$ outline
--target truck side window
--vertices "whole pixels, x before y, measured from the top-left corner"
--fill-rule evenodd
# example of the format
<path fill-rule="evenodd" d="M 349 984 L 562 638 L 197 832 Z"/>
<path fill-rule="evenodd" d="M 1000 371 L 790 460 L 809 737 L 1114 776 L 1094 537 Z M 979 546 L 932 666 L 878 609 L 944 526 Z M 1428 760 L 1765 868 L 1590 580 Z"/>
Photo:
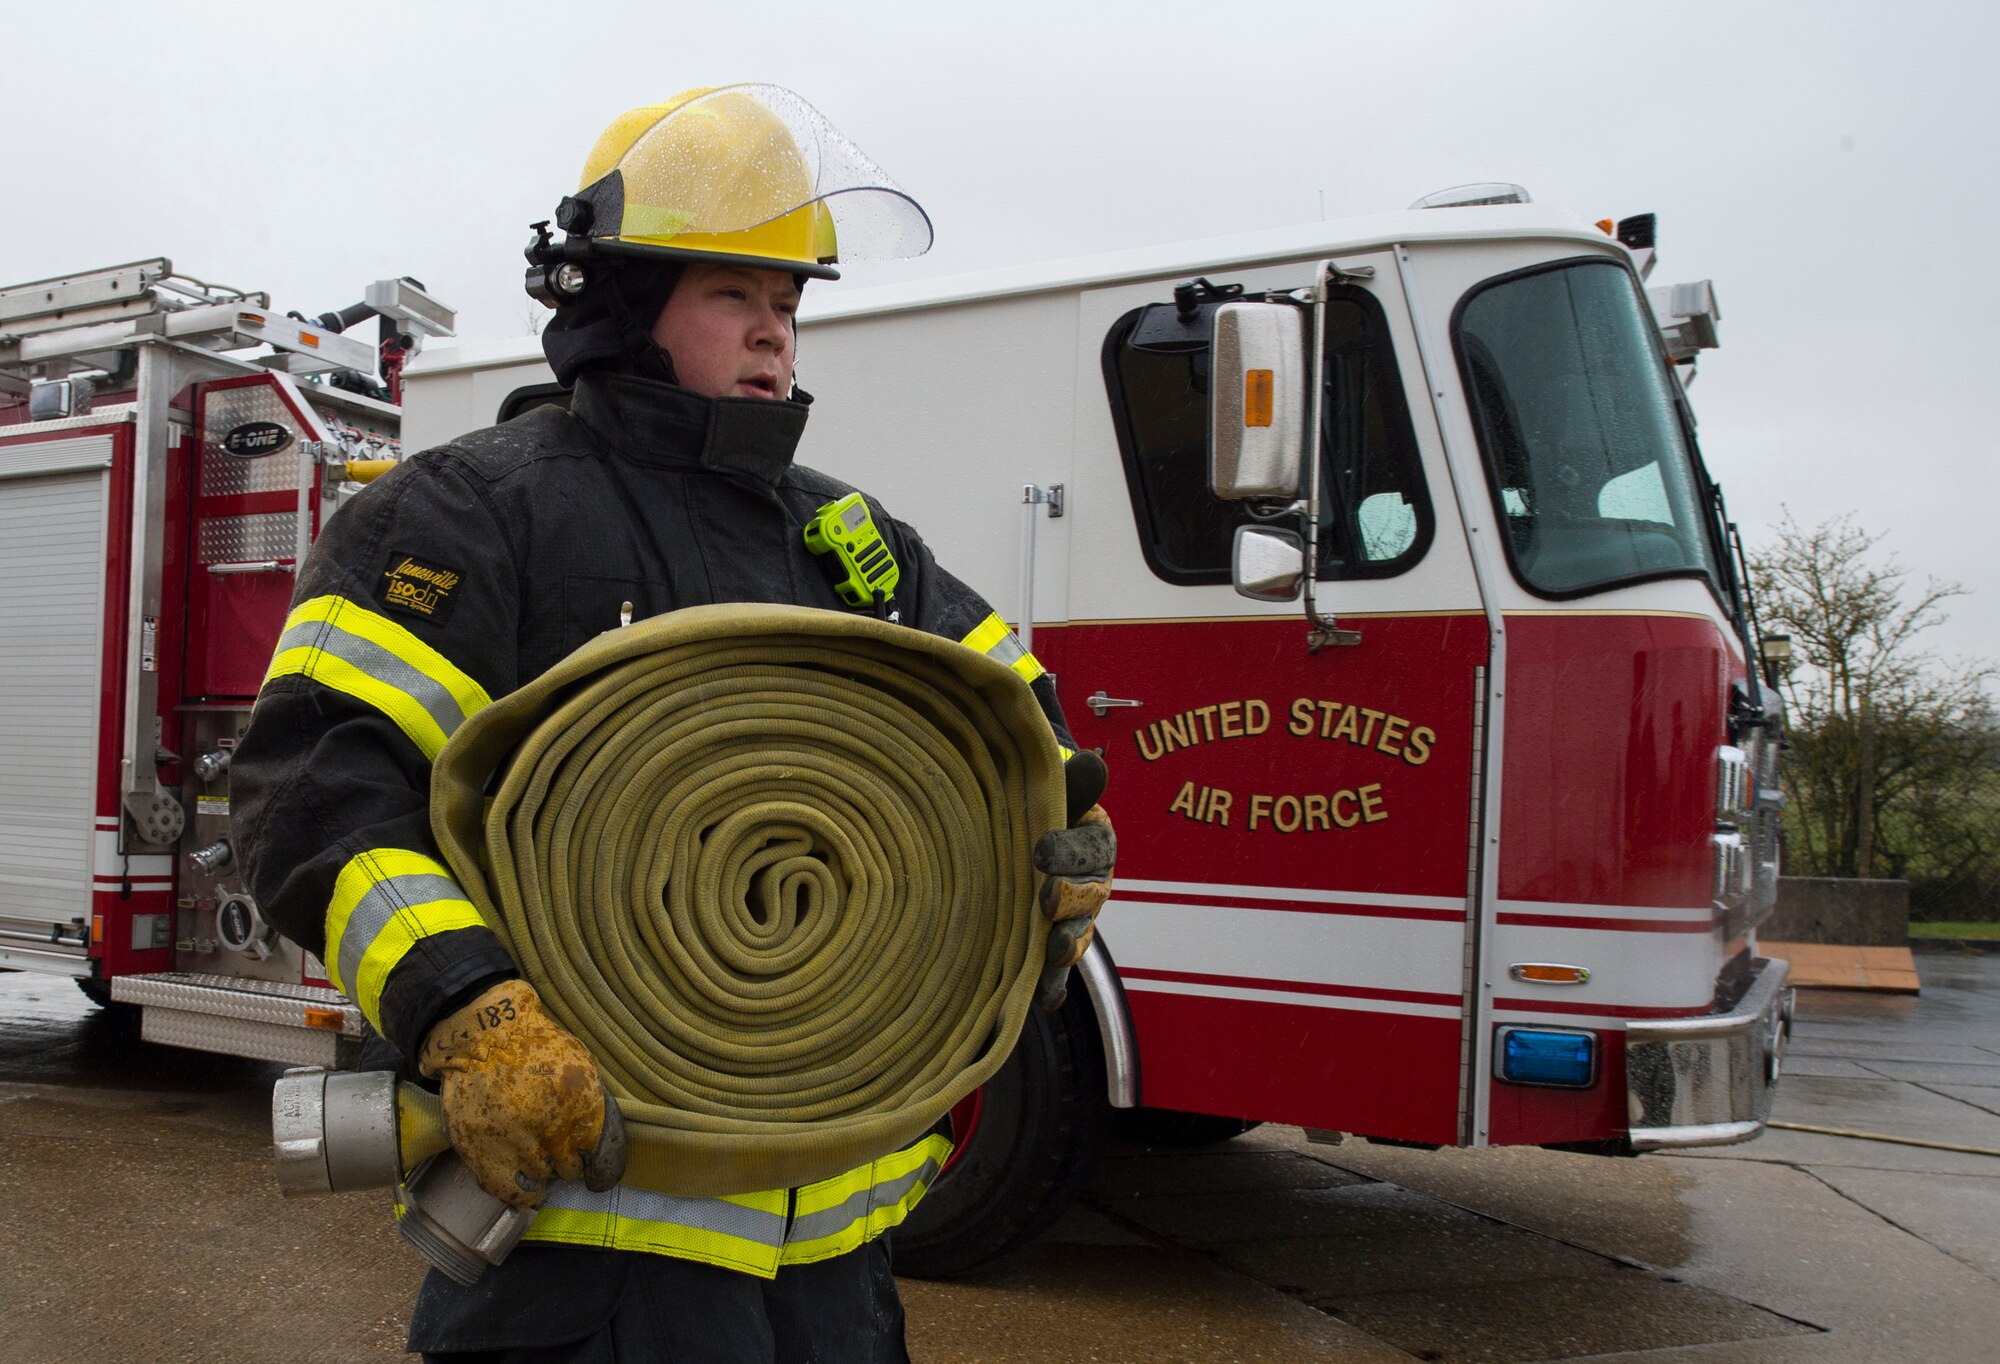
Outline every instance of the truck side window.
<path fill-rule="evenodd" d="M 1252 519 L 1245 505 L 1218 500 L 1209 490 L 1207 472 L 1208 379 L 1207 312 L 1192 324 L 1177 324 L 1173 303 L 1136 308 L 1112 325 L 1102 351 L 1103 370 L 1143 553 L 1151 570 L 1166 582 L 1188 585 L 1228 582 L 1234 528 Z M 1364 289 L 1337 286 L 1327 307 L 1327 388 L 1323 407 L 1321 580 L 1389 576 L 1405 571 L 1421 558 L 1432 536 L 1433 518 L 1397 365 L 1380 307 Z"/>

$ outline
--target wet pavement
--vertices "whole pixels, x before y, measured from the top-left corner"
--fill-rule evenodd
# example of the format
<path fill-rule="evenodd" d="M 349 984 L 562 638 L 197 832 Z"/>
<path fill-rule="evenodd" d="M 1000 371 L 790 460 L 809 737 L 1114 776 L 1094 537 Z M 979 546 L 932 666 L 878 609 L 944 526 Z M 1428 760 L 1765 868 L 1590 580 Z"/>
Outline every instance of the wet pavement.
<path fill-rule="evenodd" d="M 1033 1247 L 975 1277 L 949 1284 L 905 1282 L 913 1358 L 924 1364 L 1097 1361 L 1622 1361 L 1989 1361 L 2000 1349 L 2000 1157 L 1777 1129 L 1744 1146 L 1626 1161 L 1524 1149 L 1424 1152 L 1369 1144 L 1313 1145 L 1296 1129 L 1266 1128 L 1200 1153 L 1109 1147 L 1081 1204 Z M 63 980 L 0 973 L 0 1320 L 0 1356 L 9 1361 L 339 1361 L 396 1355 L 420 1263 L 389 1227 L 385 1197 L 361 1194 L 290 1202 L 276 1197 L 268 1152 L 268 1091 L 281 1068 L 142 1044 L 131 1020 L 99 1011 Z M 2000 955 L 1920 953 L 1920 997 L 1805 992 L 1776 1117 L 1784 1121 L 2000 1150 Z"/>

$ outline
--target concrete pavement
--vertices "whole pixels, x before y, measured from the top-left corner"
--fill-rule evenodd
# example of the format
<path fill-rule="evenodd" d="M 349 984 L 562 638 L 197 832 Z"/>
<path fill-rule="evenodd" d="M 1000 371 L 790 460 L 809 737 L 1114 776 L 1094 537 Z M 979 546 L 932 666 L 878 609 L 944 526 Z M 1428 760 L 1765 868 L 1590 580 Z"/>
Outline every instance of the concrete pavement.
<path fill-rule="evenodd" d="M 1528 1149 L 1424 1152 L 1360 1142 L 1315 1147 L 1294 1129 L 1263 1129 L 1200 1155 L 1113 1148 L 1082 1207 L 1019 1261 L 977 1282 L 1032 1287 L 1034 1271 L 1059 1272 L 1061 1248 L 1136 1237 L 1160 1254 L 1190 1253 L 1239 1280 L 1240 1318 L 1268 1331 L 1291 1315 L 1253 1305 L 1255 1285 L 1359 1330 L 1289 1357 L 1335 1359 L 1407 1358 L 1447 1361 L 1878 1361 L 1900 1357 L 1979 1364 L 2000 1356 L 2000 1158 L 1780 1130 L 1741 1146 L 1624 1161 Z M 1921 953 L 1924 993 L 1917 997 L 1804 992 L 1776 1115 L 1781 1120 L 2000 1148 L 2000 955 Z M 985 1339 L 962 1333 L 967 1313 L 997 1328 L 1005 1317 L 958 1285 L 912 1291 L 913 1345 L 932 1306 L 949 1325 L 929 1341 L 924 1360 L 1217 1360 L 1270 1358 L 1264 1338 L 1213 1333 L 1188 1341 L 1150 1315 L 1094 1300 L 1089 1276 L 1066 1295 L 1089 1307 L 1032 1353 L 987 1354 Z M 1177 1303 L 1196 1267 L 1179 1260 L 1152 1296 Z"/>
<path fill-rule="evenodd" d="M 1530 1150 L 1420 1152 L 1359 1142 L 1315 1147 L 1294 1129 L 1267 1128 L 1199 1154 L 1112 1147 L 1081 1206 L 1028 1251 L 964 1282 L 905 1284 L 913 1356 L 924 1364 L 1018 1361 L 1534 1361 L 1987 1361 L 2000 1350 L 2000 1159 L 1782 1131 L 1741 1147 L 1626 1161 Z M 334 1361 L 394 1357 L 420 1268 L 373 1194 L 281 1202 L 270 1175 L 266 1102 L 277 1067 L 153 1048 L 124 1020 L 99 1014 L 66 981 L 0 974 L 0 1306 L 8 1361 Z M 1921 997 L 1804 994 L 1779 1118 L 2000 1148 L 2000 956 L 1921 954 Z"/>

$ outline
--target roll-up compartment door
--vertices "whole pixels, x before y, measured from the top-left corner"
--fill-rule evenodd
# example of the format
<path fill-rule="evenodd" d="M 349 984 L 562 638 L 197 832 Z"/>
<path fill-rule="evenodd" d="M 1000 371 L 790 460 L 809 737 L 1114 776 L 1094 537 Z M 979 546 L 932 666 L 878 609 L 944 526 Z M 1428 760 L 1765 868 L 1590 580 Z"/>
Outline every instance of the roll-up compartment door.
<path fill-rule="evenodd" d="M 41 951 L 85 951 L 69 925 L 89 921 L 104 594 L 106 505 L 113 441 L 107 434 L 0 445 L 0 947 L 29 947 L 39 937 Z"/>

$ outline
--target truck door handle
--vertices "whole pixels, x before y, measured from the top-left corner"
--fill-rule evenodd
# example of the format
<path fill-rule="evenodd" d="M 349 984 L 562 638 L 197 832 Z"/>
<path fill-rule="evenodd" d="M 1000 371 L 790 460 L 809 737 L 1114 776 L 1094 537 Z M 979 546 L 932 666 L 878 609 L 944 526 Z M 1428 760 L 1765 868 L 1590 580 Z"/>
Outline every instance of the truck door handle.
<path fill-rule="evenodd" d="M 1110 697 L 1101 689 L 1087 697 L 1085 703 L 1095 716 L 1101 717 L 1111 708 L 1136 708 L 1142 705 L 1141 700 Z"/>
<path fill-rule="evenodd" d="M 292 574 L 297 571 L 294 562 L 275 560 L 249 561 L 212 563 L 207 566 L 207 571 L 214 575 L 239 575 L 278 572 Z"/>

